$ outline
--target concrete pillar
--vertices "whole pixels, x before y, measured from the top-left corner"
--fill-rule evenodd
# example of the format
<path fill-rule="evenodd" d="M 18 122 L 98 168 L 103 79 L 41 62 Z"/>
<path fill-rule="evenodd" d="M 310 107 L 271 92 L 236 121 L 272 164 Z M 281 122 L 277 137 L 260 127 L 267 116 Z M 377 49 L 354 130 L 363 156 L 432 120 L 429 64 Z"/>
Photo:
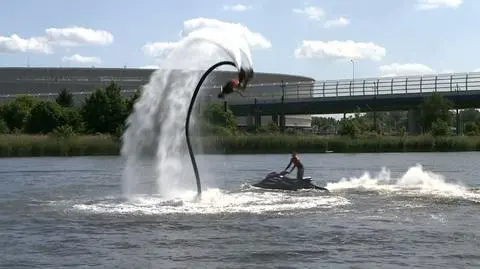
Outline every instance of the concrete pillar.
<path fill-rule="evenodd" d="M 413 109 L 409 109 L 408 112 L 407 117 L 407 121 L 408 123 L 407 128 L 408 134 L 414 135 L 415 134 L 419 134 L 419 127 L 416 121 L 417 119 L 417 114 L 415 110 Z"/>
<path fill-rule="evenodd" d="M 277 114 L 273 114 L 275 115 L 272 115 L 272 122 L 275 123 L 276 126 L 279 126 L 279 118 Z"/>
<path fill-rule="evenodd" d="M 248 116 L 246 118 L 246 124 L 248 128 L 251 128 L 253 125 L 253 116 L 252 114 L 248 114 Z"/>
<path fill-rule="evenodd" d="M 255 113 L 255 124 L 257 128 L 261 126 L 261 113 L 257 111 Z"/>
<path fill-rule="evenodd" d="M 285 127 L 286 123 L 285 116 L 284 114 L 281 114 L 279 119 L 280 131 L 283 133 L 285 131 Z"/>

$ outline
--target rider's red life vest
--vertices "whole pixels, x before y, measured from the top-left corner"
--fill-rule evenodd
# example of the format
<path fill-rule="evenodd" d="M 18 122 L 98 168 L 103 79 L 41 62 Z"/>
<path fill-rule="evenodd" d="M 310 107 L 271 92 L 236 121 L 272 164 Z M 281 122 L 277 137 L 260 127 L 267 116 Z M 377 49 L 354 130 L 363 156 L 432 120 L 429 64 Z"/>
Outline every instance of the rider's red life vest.
<path fill-rule="evenodd" d="M 239 81 L 235 79 L 232 79 L 232 82 L 233 88 L 238 88 Z"/>

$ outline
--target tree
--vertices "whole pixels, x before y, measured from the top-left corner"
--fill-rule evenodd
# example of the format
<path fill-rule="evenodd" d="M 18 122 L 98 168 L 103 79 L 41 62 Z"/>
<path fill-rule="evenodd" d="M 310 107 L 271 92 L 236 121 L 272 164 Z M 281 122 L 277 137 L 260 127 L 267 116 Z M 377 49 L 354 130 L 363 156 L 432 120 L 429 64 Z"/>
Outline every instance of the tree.
<path fill-rule="evenodd" d="M 127 114 L 126 103 L 121 94 L 121 88 L 113 82 L 104 89 L 97 89 L 86 99 L 84 105 L 82 106 L 81 113 L 84 120 L 85 126 L 87 132 L 111 133 L 116 133 L 119 128 L 123 128 Z"/>
<path fill-rule="evenodd" d="M 73 99 L 73 95 L 66 90 L 67 89 L 62 89 L 59 93 L 56 99 L 56 103 L 64 107 L 73 107 L 74 103 Z"/>
<path fill-rule="evenodd" d="M 480 118 L 480 112 L 477 110 L 473 108 L 469 108 L 464 110 L 459 113 L 459 117 L 460 117 L 462 123 L 477 122 L 479 122 Z"/>
<path fill-rule="evenodd" d="M 355 138 L 359 136 L 362 132 L 356 119 L 351 117 L 347 118 L 344 118 L 340 120 L 340 124 L 339 128 L 338 133 L 339 134 L 343 136 L 350 136 L 351 138 Z"/>
<path fill-rule="evenodd" d="M 225 110 L 223 104 L 216 103 L 212 103 L 208 105 L 207 106 L 203 113 L 203 118 L 209 123 L 213 125 L 220 126 L 222 126 L 229 129 L 235 129 L 236 127 L 236 121 L 235 117 L 233 113 L 230 109 Z"/>
<path fill-rule="evenodd" d="M 62 107 L 55 102 L 49 101 L 40 101 L 33 107 L 27 119 L 25 129 L 27 133 L 48 133 L 50 132 L 59 126 L 63 125 L 65 121 L 65 116 L 64 118 Z"/>
<path fill-rule="evenodd" d="M 31 110 L 38 101 L 38 100 L 30 96 L 20 96 L 4 105 L 2 110 L 3 118 L 7 126 L 10 131 L 23 130 L 28 117 L 29 117 Z"/>
<path fill-rule="evenodd" d="M 126 102 L 127 110 L 127 115 L 130 115 L 133 111 L 134 105 L 135 103 L 141 95 L 141 90 L 137 89 L 132 96 L 129 97 Z"/>
<path fill-rule="evenodd" d="M 425 99 L 423 103 L 419 106 L 420 118 L 420 123 L 426 133 L 427 132 L 431 131 L 433 123 L 439 124 L 439 121 L 443 121 L 448 125 L 450 125 L 452 116 L 449 110 L 451 109 L 452 105 L 449 101 L 444 99 L 439 93 L 433 93 L 431 97 Z"/>
<path fill-rule="evenodd" d="M 71 107 L 64 107 L 63 110 L 63 124 L 66 125 L 70 126 L 73 132 L 78 132 L 83 131 L 83 122 L 82 117 L 79 110 L 75 108 Z"/>
<path fill-rule="evenodd" d="M 467 122 L 465 125 L 465 134 L 469 136 L 479 135 L 478 134 L 480 133 L 480 127 L 474 122 Z"/>
<path fill-rule="evenodd" d="M 450 132 L 450 127 L 447 122 L 441 119 L 437 119 L 436 121 L 432 123 L 430 133 L 434 136 L 445 136 L 449 134 Z"/>

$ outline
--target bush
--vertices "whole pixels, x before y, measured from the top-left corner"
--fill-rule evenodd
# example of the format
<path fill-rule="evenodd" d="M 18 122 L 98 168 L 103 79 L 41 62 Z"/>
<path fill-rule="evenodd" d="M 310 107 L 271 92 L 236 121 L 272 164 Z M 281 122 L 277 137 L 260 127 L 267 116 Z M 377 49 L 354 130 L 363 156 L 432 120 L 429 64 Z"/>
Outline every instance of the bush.
<path fill-rule="evenodd" d="M 10 101 L 4 105 L 2 110 L 3 118 L 9 130 L 15 131 L 16 130 L 24 130 L 25 125 L 28 118 L 32 109 L 38 101 L 38 100 L 32 97 L 28 96 L 21 96 L 12 101 Z"/>
<path fill-rule="evenodd" d="M 120 87 L 113 83 L 104 89 L 98 89 L 88 96 L 85 102 L 81 112 L 84 122 L 86 131 L 89 133 L 115 133 L 118 128 L 122 126 L 127 116 L 127 109 L 125 100 L 122 96 Z"/>
<path fill-rule="evenodd" d="M 36 133 L 48 133 L 64 123 L 65 119 L 62 108 L 59 104 L 49 101 L 40 101 L 32 108 L 31 112 L 28 116 L 25 128 L 26 132 L 31 134 Z"/>

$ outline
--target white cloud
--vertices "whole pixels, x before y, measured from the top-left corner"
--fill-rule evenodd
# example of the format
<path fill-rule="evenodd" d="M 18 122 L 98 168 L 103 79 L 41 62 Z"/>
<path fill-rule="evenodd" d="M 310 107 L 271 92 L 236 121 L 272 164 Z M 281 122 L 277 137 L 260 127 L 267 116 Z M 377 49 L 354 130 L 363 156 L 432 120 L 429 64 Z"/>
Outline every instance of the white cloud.
<path fill-rule="evenodd" d="M 392 63 L 392 64 L 380 66 L 380 74 L 382 77 L 399 76 L 405 76 L 424 75 L 436 73 L 433 69 L 426 65 L 418 63 L 410 63 L 404 64 L 396 63 Z"/>
<path fill-rule="evenodd" d="M 324 23 L 324 28 L 340 27 L 344 27 L 350 24 L 350 22 L 347 18 L 343 17 L 340 17 L 340 18 L 333 20 L 329 20 Z"/>
<path fill-rule="evenodd" d="M 271 48 L 272 45 L 270 41 L 266 39 L 263 35 L 257 32 L 252 31 L 242 24 L 226 22 L 215 19 L 204 18 L 200 17 L 200 18 L 191 19 L 184 22 L 183 30 L 181 31 L 181 35 L 185 37 L 191 33 L 195 31 L 199 30 L 203 28 L 216 28 L 226 30 L 244 37 L 250 46 L 254 48 L 261 48 L 266 49 Z"/>
<path fill-rule="evenodd" d="M 54 46 L 63 46 L 70 47 L 84 45 L 102 45 L 104 46 L 113 43 L 113 35 L 107 31 L 101 30 L 97 30 L 79 27 L 72 27 L 68 28 L 49 28 L 45 30 L 47 36 L 42 36 L 26 38 L 22 38 L 17 33 L 10 36 L 0 36 L 0 53 L 15 53 L 24 52 L 51 54 L 53 51 Z"/>
<path fill-rule="evenodd" d="M 303 14 L 310 20 L 314 20 L 318 21 L 322 19 L 322 18 L 325 14 L 325 11 L 322 9 L 318 7 L 314 6 L 307 6 L 302 9 L 296 8 L 292 10 L 295 13 L 299 14 Z"/>
<path fill-rule="evenodd" d="M 272 46 L 271 42 L 258 32 L 254 32 L 241 24 L 226 22 L 214 19 L 203 18 L 201 17 L 184 21 L 183 28 L 180 33 L 180 37 L 186 37 L 195 31 L 207 28 L 214 28 L 226 30 L 231 33 L 237 34 L 243 37 L 252 48 L 268 49 Z M 181 42 L 178 41 L 171 42 L 150 42 L 145 44 L 142 48 L 143 53 L 148 56 L 158 58 L 163 58 Z"/>
<path fill-rule="evenodd" d="M 48 43 L 45 38 L 39 37 L 34 37 L 25 39 L 16 34 L 14 34 L 9 37 L 7 36 L 0 36 L 0 53 L 13 53 L 22 52 L 41 53 L 48 54 L 52 53 L 52 49 Z"/>
<path fill-rule="evenodd" d="M 325 41 L 304 40 L 301 45 L 296 48 L 294 52 L 296 58 L 316 58 L 332 60 L 347 60 L 351 59 L 362 60 L 369 60 L 380 61 L 386 54 L 386 49 L 372 42 L 365 43 L 363 42 L 356 42 L 351 40 L 343 41 L 331 41 L 323 42 Z"/>
<path fill-rule="evenodd" d="M 251 6 L 247 6 L 242 4 L 238 4 L 234 5 L 230 5 L 232 6 L 226 5 L 223 6 L 224 10 L 228 10 L 240 12 L 247 11 L 245 10 L 251 9 Z"/>
<path fill-rule="evenodd" d="M 84 64 L 99 64 L 102 62 L 100 58 L 96 57 L 84 56 L 82 56 L 78 54 L 75 54 L 71 56 L 66 56 L 62 58 L 62 61 L 65 62 L 77 63 Z"/>
<path fill-rule="evenodd" d="M 418 0 L 418 1 L 417 5 L 418 9 L 425 10 L 441 8 L 456 8 L 460 6 L 463 2 L 463 0 Z"/>
<path fill-rule="evenodd" d="M 46 29 L 47 37 L 49 41 L 53 44 L 63 46 L 95 45 L 105 46 L 112 44 L 114 39 L 113 35 L 109 32 L 104 30 L 95 30 L 93 29 L 74 26 L 75 27 L 61 28 L 50 28 Z"/>
<path fill-rule="evenodd" d="M 160 58 L 164 57 L 173 49 L 180 43 L 176 42 L 151 42 L 146 44 L 142 47 L 142 49 L 143 53 L 148 56 L 156 58 Z"/>

